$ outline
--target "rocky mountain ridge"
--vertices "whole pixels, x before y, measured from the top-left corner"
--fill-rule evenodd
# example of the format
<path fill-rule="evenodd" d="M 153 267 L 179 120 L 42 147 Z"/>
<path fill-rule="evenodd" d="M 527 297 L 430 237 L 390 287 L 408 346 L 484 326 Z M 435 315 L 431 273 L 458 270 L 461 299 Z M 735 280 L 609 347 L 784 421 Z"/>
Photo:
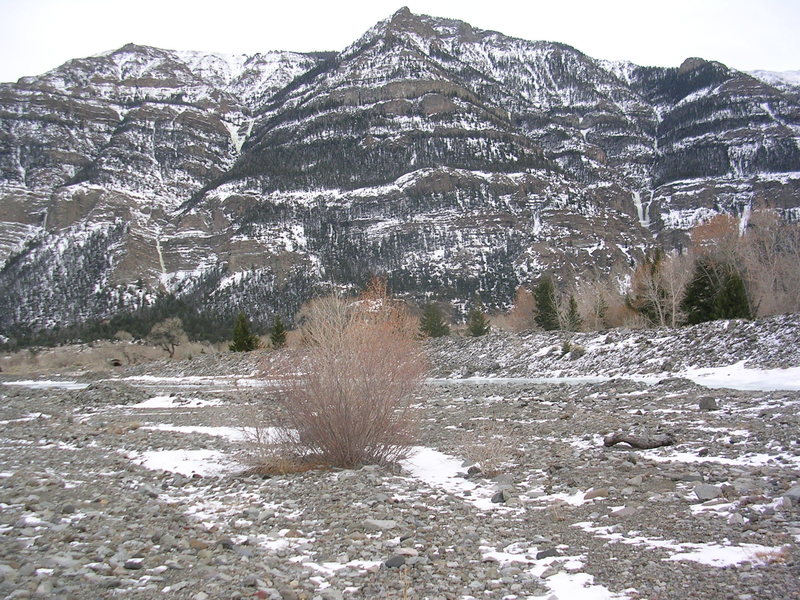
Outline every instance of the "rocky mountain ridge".
<path fill-rule="evenodd" d="M 770 207 L 796 219 L 800 202 L 800 95 L 790 79 L 738 72 L 712 60 L 689 59 L 673 70 L 599 61 L 563 44 L 518 40 L 452 20 L 416 15 L 403 8 L 339 53 L 272 52 L 248 57 L 169 51 L 130 44 L 110 53 L 72 61 L 46 74 L 0 85 L 0 248 L 0 332 L 44 328 L 96 319 L 158 302 L 157 293 L 170 292 L 201 312 L 226 316 L 244 307 L 258 323 L 268 323 L 276 313 L 290 318 L 302 301 L 324 286 L 360 286 L 373 274 L 385 274 L 397 294 L 420 300 L 434 296 L 463 304 L 478 296 L 490 307 L 509 302 L 515 288 L 554 268 L 567 281 L 590 270 L 626 272 L 651 245 L 682 246 L 688 227 L 719 210 L 745 217 L 752 208 Z"/>

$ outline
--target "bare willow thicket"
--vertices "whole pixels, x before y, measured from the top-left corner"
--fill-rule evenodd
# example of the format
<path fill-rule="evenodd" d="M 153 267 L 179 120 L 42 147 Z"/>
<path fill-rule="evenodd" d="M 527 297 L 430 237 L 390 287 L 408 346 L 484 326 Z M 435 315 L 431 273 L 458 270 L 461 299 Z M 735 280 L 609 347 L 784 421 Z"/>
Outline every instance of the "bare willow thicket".
<path fill-rule="evenodd" d="M 752 314 L 762 316 L 800 311 L 800 224 L 782 219 L 772 210 L 755 210 L 744 222 L 725 215 L 719 215 L 694 229 L 692 235 L 694 254 L 712 259 L 717 263 L 735 266 L 743 278 Z"/>
<path fill-rule="evenodd" d="M 277 401 L 280 440 L 286 450 L 296 456 L 339 467 L 349 468 L 364 464 L 387 464 L 404 457 L 414 439 L 416 424 L 412 402 L 427 369 L 415 322 L 403 304 L 392 300 L 382 282 L 373 282 L 365 293 L 355 300 L 334 296 L 314 300 L 304 309 L 302 330 L 305 346 L 288 362 L 274 361 L 265 376 L 276 381 L 281 388 Z"/>

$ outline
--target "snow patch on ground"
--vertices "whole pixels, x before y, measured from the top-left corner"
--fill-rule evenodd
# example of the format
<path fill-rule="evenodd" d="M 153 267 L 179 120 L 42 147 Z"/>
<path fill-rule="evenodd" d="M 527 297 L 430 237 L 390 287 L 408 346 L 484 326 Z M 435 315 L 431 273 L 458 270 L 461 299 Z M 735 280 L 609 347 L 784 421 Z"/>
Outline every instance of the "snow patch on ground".
<path fill-rule="evenodd" d="M 746 563 L 762 564 L 779 559 L 785 551 L 785 547 L 771 547 L 754 544 L 731 545 L 724 539 L 722 544 L 712 543 L 680 543 L 673 540 L 667 540 L 636 535 L 631 532 L 627 535 L 613 531 L 614 527 L 595 526 L 590 522 L 580 522 L 572 525 L 600 538 L 608 540 L 613 543 L 623 543 L 653 549 L 669 550 L 675 552 L 665 559 L 665 561 L 690 561 L 721 568 Z"/>
<path fill-rule="evenodd" d="M 705 387 L 714 388 L 725 388 L 750 391 L 800 390 L 800 367 L 796 367 L 781 369 L 749 369 L 744 366 L 747 361 L 743 360 L 725 367 L 688 369 L 678 375 Z"/>
<path fill-rule="evenodd" d="M 573 573 L 561 572 L 545 579 L 545 584 L 552 590 L 550 595 L 534 597 L 531 600 L 573 600 L 577 599 L 586 600 L 618 600 L 630 598 L 628 595 L 613 593 L 604 586 L 594 584 L 594 577 L 586 573 Z"/>
<path fill-rule="evenodd" d="M 414 477 L 435 488 L 441 489 L 470 503 L 482 510 L 488 510 L 497 509 L 500 505 L 491 503 L 491 497 L 494 493 L 492 489 L 483 488 L 459 475 L 464 472 L 462 465 L 462 461 L 453 457 L 433 449 L 424 447 L 414 447 L 410 456 L 401 462 L 401 466 Z"/>
<path fill-rule="evenodd" d="M 743 563 L 763 564 L 775 560 L 779 560 L 784 550 L 784 547 L 770 547 L 754 544 L 743 544 L 739 546 L 728 546 L 709 543 L 705 544 L 684 544 L 680 546 L 694 549 L 690 551 L 675 554 L 664 560 L 671 561 L 690 561 L 721 568 L 737 565 Z"/>
<path fill-rule="evenodd" d="M 26 422 L 38 419 L 45 419 L 52 418 L 52 416 L 47 414 L 39 413 L 31 413 L 26 416 L 14 419 L 4 420 L 0 421 L 0 425 L 4 425 L 12 423 L 19 423 Z"/>
<path fill-rule="evenodd" d="M 541 577 L 550 569 L 557 568 L 564 569 L 543 579 L 543 584 L 550 588 L 550 593 L 543 596 L 527 596 L 528 600 L 620 600 L 630 598 L 628 594 L 618 594 L 601 585 L 594 585 L 594 576 L 580 571 L 584 566 L 581 556 L 555 556 L 539 559 L 534 558 L 538 552 L 537 547 L 526 547 L 520 544 L 512 544 L 501 551 L 487 547 L 481 547 L 484 561 L 496 562 L 503 566 L 514 564 L 525 564 L 530 566 L 529 572 L 537 577 Z M 631 589 L 626 591 L 632 592 L 635 590 Z"/>
<path fill-rule="evenodd" d="M 196 398 L 182 398 L 163 395 L 165 396 L 157 396 L 131 406 L 129 408 L 155 409 L 190 408 L 196 408 L 214 406 L 218 406 L 222 404 L 221 400 L 207 400 Z"/>
<path fill-rule="evenodd" d="M 162 450 L 127 453 L 133 462 L 151 470 L 160 470 L 175 473 L 189 477 L 196 475 L 204 477 L 211 476 L 219 476 L 245 468 L 231 459 L 220 450 Z"/>
<path fill-rule="evenodd" d="M 80 383 L 75 381 L 41 380 L 20 380 L 18 381 L 8 381 L 2 382 L 3 385 L 14 386 L 20 386 L 32 389 L 53 389 L 76 390 L 86 389 L 90 385 L 87 383 Z"/>
<path fill-rule="evenodd" d="M 780 369 L 749 369 L 743 365 L 748 361 L 744 360 L 728 366 L 709 368 L 691 368 L 683 371 L 658 375 L 623 374 L 612 376 L 597 374 L 591 374 L 576 376 L 563 376 L 558 373 L 544 374 L 540 377 L 499 377 L 429 378 L 427 383 L 438 384 L 450 384 L 454 383 L 475 385 L 488 384 L 561 384 L 576 385 L 608 382 L 614 379 L 624 379 L 653 386 L 663 380 L 673 377 L 680 377 L 688 379 L 699 385 L 709 388 L 724 388 L 747 391 L 800 391 L 800 367 L 795 367 Z"/>
<path fill-rule="evenodd" d="M 263 387 L 273 385 L 268 381 L 252 376 L 248 377 L 228 376 L 163 376 L 139 375 L 118 379 L 112 379 L 108 381 L 124 381 L 138 387 L 146 387 L 155 386 L 171 388 L 212 388 L 216 387 L 224 389 L 243 387 Z"/>
<path fill-rule="evenodd" d="M 656 462 L 709 463 L 736 466 L 749 467 L 776 466 L 796 468 L 800 468 L 800 457 L 787 454 L 778 455 L 752 452 L 743 454 L 736 458 L 732 458 L 712 456 L 699 456 L 691 452 L 673 451 L 669 449 L 642 450 L 640 456 Z"/>
<path fill-rule="evenodd" d="M 150 426 L 144 426 L 140 429 L 149 430 L 154 430 L 175 432 L 187 434 L 202 434 L 226 438 L 231 441 L 240 441 L 249 438 L 252 432 L 244 428 L 204 426 L 180 426 L 168 424 L 158 424 Z"/>

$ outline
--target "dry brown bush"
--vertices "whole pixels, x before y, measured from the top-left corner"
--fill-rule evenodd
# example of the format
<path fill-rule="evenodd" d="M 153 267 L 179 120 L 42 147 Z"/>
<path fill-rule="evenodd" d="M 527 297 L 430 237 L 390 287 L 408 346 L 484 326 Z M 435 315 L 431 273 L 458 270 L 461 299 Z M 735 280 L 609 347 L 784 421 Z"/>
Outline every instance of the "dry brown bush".
<path fill-rule="evenodd" d="M 491 317 L 493 327 L 504 330 L 514 332 L 520 332 L 537 328 L 534 319 L 536 304 L 533 295 L 527 288 L 521 286 L 517 288 L 513 305 L 508 313 Z"/>
<path fill-rule="evenodd" d="M 292 456 L 345 468 L 371 463 L 384 464 L 394 462 L 405 456 L 414 438 L 416 420 L 411 404 L 427 367 L 417 335 L 416 322 L 408 313 L 404 305 L 391 300 L 383 283 L 375 282 L 356 301 L 334 296 L 319 299 L 306 307 L 302 325 L 305 348 L 284 355 L 285 360 L 270 359 L 264 366 L 264 376 L 280 389 L 268 421 L 276 424 L 277 446 Z"/>

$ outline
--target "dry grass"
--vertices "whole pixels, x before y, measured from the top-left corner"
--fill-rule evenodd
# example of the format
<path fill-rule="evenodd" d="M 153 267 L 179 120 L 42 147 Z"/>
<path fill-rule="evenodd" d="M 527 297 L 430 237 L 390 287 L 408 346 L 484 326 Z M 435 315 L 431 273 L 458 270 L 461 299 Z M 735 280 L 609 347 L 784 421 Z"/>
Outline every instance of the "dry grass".
<path fill-rule="evenodd" d="M 470 432 L 466 432 L 461 436 L 460 445 L 464 448 L 465 456 L 468 460 L 477 463 L 481 470 L 481 474 L 486 477 L 492 477 L 510 471 L 518 454 L 518 441 L 515 435 L 502 431 L 500 425 L 493 421 Z"/>
<path fill-rule="evenodd" d="M 310 471 L 319 471 L 330 470 L 330 465 L 326 463 L 318 461 L 294 459 L 283 455 L 278 457 L 277 455 L 273 461 L 256 464 L 244 471 L 243 474 L 248 475 L 277 476 L 302 473 Z"/>
<path fill-rule="evenodd" d="M 129 432 L 134 431 L 142 427 L 142 423 L 138 421 L 128 421 L 126 422 L 109 424 L 105 429 L 106 432 L 117 435 L 123 435 Z"/>
<path fill-rule="evenodd" d="M 768 564 L 779 563 L 790 563 L 792 558 L 790 546 L 785 546 L 777 550 L 771 551 L 756 552 L 755 557 L 759 560 Z"/>
<path fill-rule="evenodd" d="M 167 358 L 166 353 L 161 349 L 144 344 L 127 341 L 99 341 L 91 344 L 69 345 L 52 348 L 20 351 L 0 356 L 0 367 L 3 373 L 14 375 L 26 375 L 90 371 L 94 372 L 114 369 L 115 362 L 124 366 L 142 364 Z M 174 359 L 184 359 L 205 353 L 209 354 L 218 352 L 217 348 L 208 344 L 196 343 L 190 343 L 177 347 Z"/>

